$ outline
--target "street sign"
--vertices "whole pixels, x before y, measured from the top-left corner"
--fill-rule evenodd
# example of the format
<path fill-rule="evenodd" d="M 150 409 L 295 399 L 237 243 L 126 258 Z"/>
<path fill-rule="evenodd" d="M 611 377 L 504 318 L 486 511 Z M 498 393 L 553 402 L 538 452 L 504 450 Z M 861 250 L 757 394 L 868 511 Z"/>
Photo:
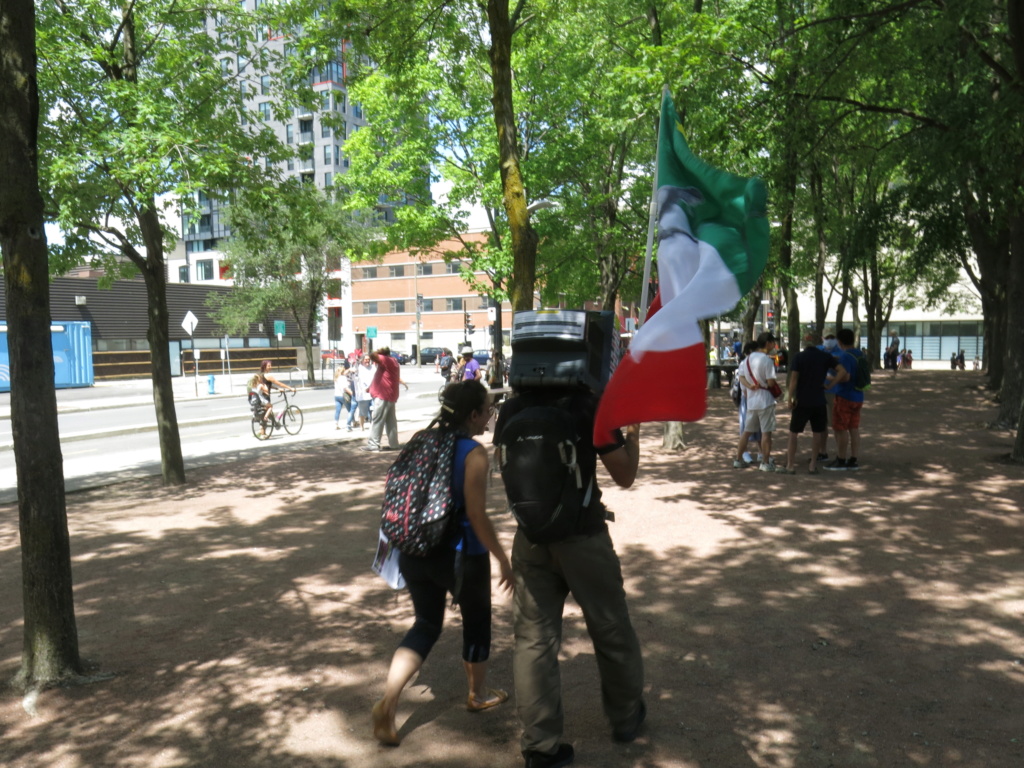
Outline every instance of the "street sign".
<path fill-rule="evenodd" d="M 285 332 L 285 321 L 281 320 L 274 320 L 274 333 L 280 338 Z"/>
<path fill-rule="evenodd" d="M 371 326 L 366 328 L 366 337 L 372 339 L 377 338 L 377 326 Z"/>
<path fill-rule="evenodd" d="M 194 315 L 192 311 L 188 311 L 185 316 L 181 324 L 181 326 L 189 335 L 191 337 L 198 323 L 198 318 Z"/>
<path fill-rule="evenodd" d="M 488 321 L 492 323 L 496 321 L 496 307 L 492 306 L 487 308 L 488 314 Z"/>

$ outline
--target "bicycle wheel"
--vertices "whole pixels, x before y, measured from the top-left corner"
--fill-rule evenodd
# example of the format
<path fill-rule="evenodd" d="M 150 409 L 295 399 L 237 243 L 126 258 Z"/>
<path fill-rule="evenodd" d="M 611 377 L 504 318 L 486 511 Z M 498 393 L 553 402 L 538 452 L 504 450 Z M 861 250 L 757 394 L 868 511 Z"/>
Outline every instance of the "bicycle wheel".
<path fill-rule="evenodd" d="M 290 405 L 282 415 L 281 420 L 282 424 L 287 432 L 292 435 L 298 434 L 303 425 L 303 415 L 301 410 L 298 406 Z"/>
<path fill-rule="evenodd" d="M 260 418 L 254 415 L 251 420 L 253 435 L 259 440 L 267 440 L 272 435 L 274 428 L 274 424 L 272 420 L 268 420 L 265 424 L 261 422 Z"/>

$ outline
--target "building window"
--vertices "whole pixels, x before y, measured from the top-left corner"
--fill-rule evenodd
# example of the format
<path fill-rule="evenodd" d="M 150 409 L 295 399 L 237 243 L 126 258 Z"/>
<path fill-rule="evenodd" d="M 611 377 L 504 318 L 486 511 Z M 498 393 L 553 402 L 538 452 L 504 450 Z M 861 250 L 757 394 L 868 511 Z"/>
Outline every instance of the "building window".
<path fill-rule="evenodd" d="M 421 312 L 433 312 L 433 299 L 423 298 L 420 303 L 421 305 Z"/>
<path fill-rule="evenodd" d="M 259 113 L 264 120 L 269 120 L 271 116 L 271 107 L 270 102 L 261 102 L 258 106 Z"/>
<path fill-rule="evenodd" d="M 404 277 L 404 265 L 391 265 L 389 268 L 389 276 L 394 278 L 395 277 Z"/>
<path fill-rule="evenodd" d="M 333 150 L 331 145 L 323 145 L 323 157 L 325 165 L 330 165 L 332 162 Z"/>
<path fill-rule="evenodd" d="M 286 163 L 286 167 L 288 171 L 294 171 L 295 169 L 295 163 L 293 158 L 289 158 Z"/>
<path fill-rule="evenodd" d="M 363 115 L 361 105 L 355 103 L 351 105 L 351 111 L 353 116 L 357 118 L 361 119 Z"/>
<path fill-rule="evenodd" d="M 343 121 L 340 126 L 339 136 L 343 140 L 348 138 L 348 127 L 347 121 Z"/>
<path fill-rule="evenodd" d="M 230 57 L 226 57 L 221 59 L 222 74 L 231 74 L 232 70 L 233 61 Z"/>
<path fill-rule="evenodd" d="M 463 311 L 463 302 L 462 298 L 447 298 L 446 301 L 446 311 Z"/>
<path fill-rule="evenodd" d="M 335 108 L 337 112 L 345 113 L 346 109 L 346 93 L 342 92 L 339 92 L 335 100 Z"/>
<path fill-rule="evenodd" d="M 330 172 L 325 172 L 324 175 L 324 187 L 330 187 L 332 184 L 332 180 L 333 174 Z"/>
<path fill-rule="evenodd" d="M 405 300 L 395 300 L 389 302 L 389 312 L 393 314 L 398 313 L 405 313 Z"/>
<path fill-rule="evenodd" d="M 299 123 L 300 141 L 302 143 L 313 143 L 313 120 L 311 119 L 300 119 Z"/>
<path fill-rule="evenodd" d="M 421 276 L 428 275 L 432 275 L 432 264 L 420 262 L 416 265 L 417 274 Z"/>
<path fill-rule="evenodd" d="M 261 95 L 269 95 L 271 90 L 271 77 L 268 75 L 262 75 L 260 82 L 260 91 Z"/>
<path fill-rule="evenodd" d="M 294 143 L 294 127 L 291 123 L 285 126 L 286 144 L 290 145 Z"/>
<path fill-rule="evenodd" d="M 197 281 L 212 280 L 213 278 L 213 259 L 196 260 L 196 271 Z"/>
<path fill-rule="evenodd" d="M 341 158 L 341 151 L 339 145 L 334 145 L 334 162 L 335 166 L 339 165 Z"/>
<path fill-rule="evenodd" d="M 367 314 L 370 315 L 378 313 L 378 307 L 377 302 L 373 301 L 374 302 L 363 302 L 363 314 Z"/>
<path fill-rule="evenodd" d="M 375 279 L 377 276 L 377 267 L 373 266 L 368 267 L 364 267 L 362 271 L 362 277 L 365 279 Z"/>
<path fill-rule="evenodd" d="M 189 269 L 187 265 L 178 267 L 178 277 L 180 283 L 189 283 Z"/>
<path fill-rule="evenodd" d="M 460 261 L 456 260 L 452 260 L 446 264 L 446 272 L 449 274 L 459 274 L 462 266 Z"/>
<path fill-rule="evenodd" d="M 332 134 L 332 130 L 329 124 L 321 119 L 321 138 L 330 138 Z"/>

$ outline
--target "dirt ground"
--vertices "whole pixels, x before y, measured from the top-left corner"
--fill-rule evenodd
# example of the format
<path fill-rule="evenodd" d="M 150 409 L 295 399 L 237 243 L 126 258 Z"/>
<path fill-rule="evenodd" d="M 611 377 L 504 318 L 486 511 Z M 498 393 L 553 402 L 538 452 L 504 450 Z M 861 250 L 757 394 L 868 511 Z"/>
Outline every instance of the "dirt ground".
<path fill-rule="evenodd" d="M 632 490 L 607 489 L 633 617 L 645 653 L 648 727 L 634 745 L 614 745 L 600 710 L 596 666 L 578 609 L 566 608 L 562 671 L 567 739 L 575 745 L 579 767 L 734 768 L 945 766 L 996 768 L 1024 765 L 1024 468 L 1006 463 L 1013 435 L 984 429 L 995 412 L 976 372 L 914 371 L 893 378 L 877 373 L 864 414 L 861 471 L 784 476 L 730 468 L 737 416 L 725 389 L 712 391 L 706 421 L 686 427 L 686 450 L 662 454 L 659 425 L 644 427 L 641 474 Z M 371 573 L 384 471 L 390 458 L 332 444 L 268 458 L 261 466 L 230 464 L 191 472 L 189 487 L 164 491 L 154 479 L 73 494 L 68 497 L 80 649 L 110 680 L 44 691 L 34 702 L 0 693 L 0 765 L 10 768 L 171 767 L 324 768 L 520 766 L 519 729 L 513 704 L 480 714 L 466 713 L 457 614 L 399 707 L 400 748 L 380 748 L 370 735 L 370 706 L 380 696 L 390 654 L 411 621 L 410 602 Z M 22 635 L 16 507 L 0 513 L 0 678 L 16 672 Z M 510 601 L 497 595 L 490 683 L 511 689 Z M 500 506 L 500 480 L 491 485 L 490 507 L 507 546 L 514 528 Z M 810 437 L 800 441 L 802 460 L 809 455 Z"/>

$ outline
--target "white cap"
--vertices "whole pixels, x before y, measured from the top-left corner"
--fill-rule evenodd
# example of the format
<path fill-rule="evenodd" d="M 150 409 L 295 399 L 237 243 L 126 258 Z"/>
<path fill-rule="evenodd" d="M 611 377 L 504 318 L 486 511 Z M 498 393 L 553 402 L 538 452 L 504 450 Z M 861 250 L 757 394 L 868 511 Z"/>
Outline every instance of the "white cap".
<path fill-rule="evenodd" d="M 461 349 L 460 354 L 464 355 L 467 354 L 473 354 L 473 348 L 470 346 L 466 346 Z"/>

